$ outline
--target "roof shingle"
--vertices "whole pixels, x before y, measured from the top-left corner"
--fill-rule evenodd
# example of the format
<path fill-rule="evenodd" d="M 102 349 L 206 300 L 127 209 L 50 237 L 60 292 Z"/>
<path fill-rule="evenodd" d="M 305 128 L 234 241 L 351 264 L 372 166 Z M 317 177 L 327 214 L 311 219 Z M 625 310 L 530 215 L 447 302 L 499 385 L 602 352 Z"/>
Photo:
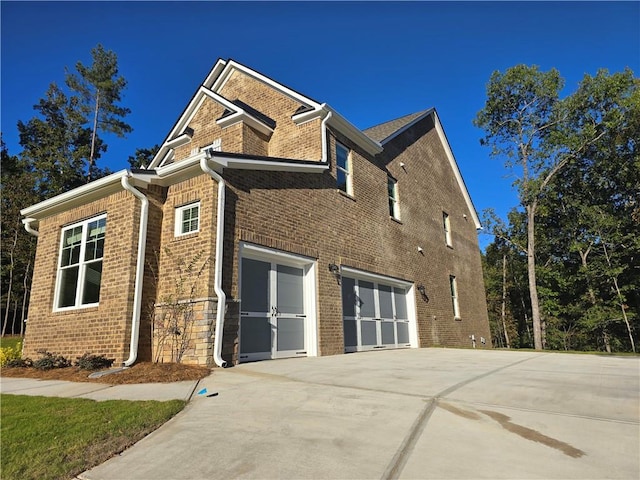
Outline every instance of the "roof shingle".
<path fill-rule="evenodd" d="M 407 115 L 363 130 L 363 132 L 372 139 L 376 141 L 381 142 L 395 133 L 405 127 L 418 118 L 434 109 L 428 109 L 422 111 Z"/>

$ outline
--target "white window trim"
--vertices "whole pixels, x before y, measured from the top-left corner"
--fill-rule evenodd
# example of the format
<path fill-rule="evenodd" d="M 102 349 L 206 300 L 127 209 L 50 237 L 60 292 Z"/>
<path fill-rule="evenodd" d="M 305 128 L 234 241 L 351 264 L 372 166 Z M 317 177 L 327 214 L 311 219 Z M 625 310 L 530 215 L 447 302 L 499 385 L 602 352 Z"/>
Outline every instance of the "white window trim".
<path fill-rule="evenodd" d="M 84 291 L 84 283 L 86 272 L 86 263 L 95 263 L 95 259 L 89 262 L 84 261 L 86 246 L 86 236 L 88 224 L 106 218 L 107 214 L 103 214 L 61 228 L 61 234 L 58 253 L 57 271 L 54 298 L 54 305 L 53 312 L 59 312 L 89 308 L 98 306 L 99 302 L 86 304 L 82 304 L 81 301 Z M 76 290 L 75 305 L 63 307 L 58 307 L 61 291 L 62 273 L 63 269 L 61 265 L 62 261 L 62 253 L 64 242 L 64 231 L 75 228 L 82 225 L 82 238 L 80 247 L 78 267 L 79 269 Z M 104 262 L 104 253 L 102 259 Z"/>
<path fill-rule="evenodd" d="M 452 301 L 454 316 L 454 320 L 461 320 L 459 304 L 459 296 L 456 277 L 450 274 L 449 279 Z"/>
<path fill-rule="evenodd" d="M 389 195 L 388 199 L 393 202 L 393 212 L 389 211 L 390 215 L 393 219 L 400 220 L 400 212 L 398 190 L 398 182 L 389 175 L 387 178 L 387 191 L 390 182 L 392 183 L 393 187 L 392 191 L 393 195 Z"/>
<path fill-rule="evenodd" d="M 346 188 L 345 193 L 353 197 L 353 192 L 352 177 L 353 171 L 351 150 L 341 143 L 336 141 L 335 145 L 336 163 L 336 178 L 338 171 L 342 171 L 346 177 Z M 338 150 L 340 147 L 346 151 L 346 170 L 338 165 Z"/>
<path fill-rule="evenodd" d="M 200 228 L 201 218 L 201 210 L 200 201 L 198 201 L 184 205 L 175 208 L 175 214 L 174 233 L 175 237 L 179 237 L 199 232 Z M 198 229 L 182 233 L 182 227 L 184 219 L 184 212 L 187 210 L 194 208 L 194 207 L 198 207 Z"/>
<path fill-rule="evenodd" d="M 453 247 L 452 242 L 451 230 L 450 217 L 446 212 L 443 212 L 443 225 L 445 236 L 445 241 L 447 246 L 449 247 Z"/>

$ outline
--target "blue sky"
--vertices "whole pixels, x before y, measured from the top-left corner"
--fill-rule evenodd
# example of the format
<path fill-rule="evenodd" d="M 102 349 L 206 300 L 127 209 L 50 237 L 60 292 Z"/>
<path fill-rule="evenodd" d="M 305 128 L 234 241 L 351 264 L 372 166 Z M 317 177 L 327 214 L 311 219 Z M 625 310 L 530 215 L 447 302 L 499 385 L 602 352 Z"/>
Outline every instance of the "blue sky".
<path fill-rule="evenodd" d="M 232 58 L 319 101 L 328 103 L 360 129 L 433 106 L 437 109 L 478 213 L 491 206 L 503 217 L 518 201 L 501 161 L 489 158 L 488 148 L 478 145 L 482 132 L 472 125 L 472 119 L 484 103 L 486 83 L 491 73 L 521 63 L 538 65 L 545 70 L 556 67 L 566 80 L 566 93 L 572 92 L 585 73 L 594 74 L 600 67 L 619 72 L 627 66 L 640 75 L 640 2 L 538 2 L 443 2 L 337 2 L 315 3 L 262 2 L 1 2 L 1 129 L 11 154 L 20 153 L 16 124 L 18 120 L 28 121 L 34 114 L 32 107 L 43 96 L 50 82 L 63 84 L 65 67 L 73 68 L 78 59 L 89 65 L 91 48 L 100 43 L 118 54 L 121 74 L 129 81 L 122 103 L 133 111 L 127 120 L 135 130 L 126 139 L 106 138 L 110 148 L 99 162 L 115 171 L 127 167 L 127 157 L 137 149 L 161 142 L 217 59 Z M 481 245 L 491 240 L 481 234 Z"/>

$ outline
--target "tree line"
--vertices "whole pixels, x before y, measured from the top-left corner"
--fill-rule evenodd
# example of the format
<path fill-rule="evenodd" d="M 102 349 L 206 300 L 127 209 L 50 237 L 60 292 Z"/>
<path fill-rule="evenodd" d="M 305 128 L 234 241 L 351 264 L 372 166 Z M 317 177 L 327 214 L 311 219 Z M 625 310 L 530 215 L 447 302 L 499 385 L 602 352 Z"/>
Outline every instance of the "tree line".
<path fill-rule="evenodd" d="M 514 176 L 520 202 L 504 219 L 499 219 L 491 209 L 484 212 L 485 227 L 495 238 L 483 254 L 485 282 L 494 345 L 508 348 L 531 347 L 538 349 L 614 351 L 636 351 L 640 324 L 640 98 L 639 81 L 629 69 L 614 74 L 602 69 L 595 76 L 585 75 L 574 92 L 561 98 L 564 81 L 557 70 L 543 71 L 534 66 L 519 65 L 502 72 L 494 72 L 488 83 L 486 103 L 473 122 L 485 132 L 481 143 L 491 148 L 491 155 L 502 160 L 507 170 Z"/>
<path fill-rule="evenodd" d="M 78 60 L 74 70 L 66 69 L 64 84 L 51 83 L 44 95 L 34 106 L 35 115 L 26 122 L 18 121 L 19 143 L 22 149 L 18 154 L 11 154 L 2 140 L 0 149 L 1 161 L 1 274 L 2 336 L 8 333 L 23 334 L 28 311 L 28 304 L 35 253 L 36 239 L 24 230 L 20 213 L 21 209 L 109 174 L 110 170 L 99 166 L 98 161 L 107 150 L 105 133 L 124 138 L 133 129 L 125 120 L 131 110 L 121 105 L 122 96 L 127 84 L 125 78 L 119 73 L 117 55 L 99 44 L 91 50 L 92 63 L 88 66 Z M 136 167 L 148 161 L 157 150 L 157 146 L 150 149 L 137 149 L 134 155 L 129 157 L 130 166 Z"/>

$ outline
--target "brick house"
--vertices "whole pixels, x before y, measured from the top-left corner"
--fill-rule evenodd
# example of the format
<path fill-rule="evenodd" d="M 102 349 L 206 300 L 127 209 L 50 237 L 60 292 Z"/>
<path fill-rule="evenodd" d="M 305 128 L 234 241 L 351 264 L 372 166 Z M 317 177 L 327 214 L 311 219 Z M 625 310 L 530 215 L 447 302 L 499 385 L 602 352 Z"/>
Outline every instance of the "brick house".
<path fill-rule="evenodd" d="M 473 337 L 479 346 L 491 347 L 477 232 L 480 223 L 435 110 L 429 109 L 361 131 L 326 104 L 315 101 L 233 60 L 219 60 L 196 92 L 147 169 L 123 170 L 22 210 L 25 226 L 38 240 L 24 355 L 34 357 L 41 348 L 73 358 L 87 352 L 106 355 L 130 366 L 136 359 L 173 361 L 177 339 L 183 339 L 183 362 L 211 365 L 284 357 L 327 355 L 375 349 L 440 346 L 471 347 Z M 171 314 L 190 320 L 180 328 L 167 329 L 165 321 Z"/>

